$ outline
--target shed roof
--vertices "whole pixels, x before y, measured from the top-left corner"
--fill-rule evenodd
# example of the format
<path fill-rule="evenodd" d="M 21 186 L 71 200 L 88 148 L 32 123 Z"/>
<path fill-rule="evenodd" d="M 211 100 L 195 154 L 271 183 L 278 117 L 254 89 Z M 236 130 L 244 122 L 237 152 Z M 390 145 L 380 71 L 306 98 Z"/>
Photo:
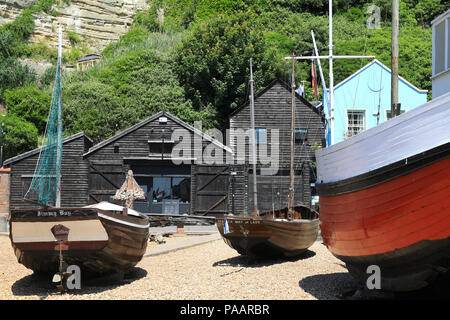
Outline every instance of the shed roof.
<path fill-rule="evenodd" d="M 77 60 L 77 62 L 81 62 L 86 61 L 100 59 L 101 57 L 101 56 L 97 54 L 88 54 Z"/>
<path fill-rule="evenodd" d="M 42 146 L 35 149 L 26 152 L 11 158 L 5 160 L 3 164 L 6 166 L 34 155 L 39 153 L 41 151 L 42 147 Z M 83 132 L 79 132 L 79 133 L 73 135 L 65 138 L 63 140 L 63 144 L 65 144 L 76 139 L 84 136 L 93 145 L 93 141 Z"/>
<path fill-rule="evenodd" d="M 232 149 L 226 146 L 217 140 L 208 135 L 204 133 L 200 130 L 186 123 L 168 112 L 163 110 L 144 120 L 121 132 L 97 144 L 90 148 L 88 152 L 83 155 L 83 157 L 86 157 L 98 150 L 106 146 L 128 134 L 132 132 L 157 119 L 162 116 L 169 118 L 176 123 L 190 131 L 201 136 L 208 141 L 216 145 L 224 150 L 228 152 L 233 153 Z"/>
<path fill-rule="evenodd" d="M 279 79 L 274 79 L 270 84 L 263 89 L 258 92 L 254 97 L 255 100 L 261 96 L 266 92 L 271 89 L 274 85 L 278 83 L 282 85 L 286 90 L 290 91 L 291 89 L 285 82 Z M 321 115 L 320 114 L 319 110 L 315 107 L 307 100 L 302 96 L 296 92 L 295 91 L 295 96 L 301 100 L 304 104 L 319 115 Z M 248 105 L 249 105 L 249 101 L 247 101 L 239 107 L 232 111 L 228 116 L 228 118 L 230 118 L 241 111 L 242 109 Z"/>

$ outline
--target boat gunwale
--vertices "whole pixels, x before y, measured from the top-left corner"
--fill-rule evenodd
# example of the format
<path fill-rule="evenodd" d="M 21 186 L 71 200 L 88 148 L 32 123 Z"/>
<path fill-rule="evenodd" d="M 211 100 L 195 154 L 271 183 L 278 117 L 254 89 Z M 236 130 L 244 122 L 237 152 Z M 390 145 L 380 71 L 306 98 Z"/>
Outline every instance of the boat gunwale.
<path fill-rule="evenodd" d="M 319 196 L 330 196 L 354 192 L 366 189 L 386 182 L 392 180 L 428 166 L 434 163 L 447 159 L 450 155 L 450 142 L 449 142 L 435 148 L 420 153 L 408 158 L 405 158 L 391 164 L 359 175 L 338 181 L 326 183 L 316 183 L 315 185 Z"/>

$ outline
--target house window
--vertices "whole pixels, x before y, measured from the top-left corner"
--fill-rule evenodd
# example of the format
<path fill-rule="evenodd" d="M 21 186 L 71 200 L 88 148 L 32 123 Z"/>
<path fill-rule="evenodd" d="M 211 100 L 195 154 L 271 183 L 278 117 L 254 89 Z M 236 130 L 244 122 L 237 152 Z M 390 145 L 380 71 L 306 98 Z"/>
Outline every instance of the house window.
<path fill-rule="evenodd" d="M 363 111 L 347 111 L 348 118 L 347 125 L 347 137 L 350 137 L 355 135 L 365 130 L 365 112 Z"/>
<path fill-rule="evenodd" d="M 447 17 L 433 24 L 433 75 L 435 75 L 450 69 L 450 20 L 447 14 Z"/>
<path fill-rule="evenodd" d="M 258 144 L 266 144 L 267 142 L 267 135 L 266 128 L 255 128 L 256 142 Z M 252 143 L 252 136 L 251 131 L 250 129 L 249 136 L 249 143 Z"/>
<path fill-rule="evenodd" d="M 435 27 L 435 74 L 439 73 L 445 70 L 445 50 L 446 52 L 445 43 L 446 45 L 445 36 L 445 27 L 446 23 L 445 20 L 439 24 Z"/>

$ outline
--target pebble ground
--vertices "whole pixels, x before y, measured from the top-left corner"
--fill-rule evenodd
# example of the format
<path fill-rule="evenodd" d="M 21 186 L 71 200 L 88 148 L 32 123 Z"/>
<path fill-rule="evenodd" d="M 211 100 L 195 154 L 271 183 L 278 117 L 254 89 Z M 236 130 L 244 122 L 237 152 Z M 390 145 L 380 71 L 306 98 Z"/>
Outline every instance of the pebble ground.
<path fill-rule="evenodd" d="M 220 240 L 157 256 L 144 257 L 139 264 L 124 276 L 119 274 L 83 281 L 81 289 L 60 294 L 49 280 L 33 276 L 32 272 L 17 262 L 12 250 L 9 238 L 0 235 L 0 300 L 11 299 L 75 299 L 79 300 L 90 299 L 148 299 L 169 300 L 173 299 L 190 300 L 228 299 L 295 300 L 337 299 L 346 290 L 356 285 L 341 261 L 332 256 L 321 242 L 316 242 L 302 257 L 289 260 L 279 260 L 265 261 L 249 264 L 244 256 L 240 255 Z M 167 242 L 182 241 L 183 237 L 166 238 Z M 149 242 L 149 250 L 157 244 Z"/>

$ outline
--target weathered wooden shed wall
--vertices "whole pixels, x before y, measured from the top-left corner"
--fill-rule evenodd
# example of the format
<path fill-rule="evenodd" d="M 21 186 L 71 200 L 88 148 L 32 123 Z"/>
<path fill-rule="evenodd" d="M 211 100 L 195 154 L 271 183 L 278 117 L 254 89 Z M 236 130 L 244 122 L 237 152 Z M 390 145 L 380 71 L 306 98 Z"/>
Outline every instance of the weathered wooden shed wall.
<path fill-rule="evenodd" d="M 82 156 L 92 145 L 92 141 L 81 132 L 64 139 L 63 148 L 63 156 L 61 168 L 61 206 L 84 206 L 88 204 L 88 167 Z M 32 179 L 39 155 L 39 148 L 4 161 L 4 165 L 11 168 L 10 183 L 10 208 L 21 207 L 32 207 L 33 205 L 22 201 L 23 197 L 27 191 Z"/>
<path fill-rule="evenodd" d="M 111 197 L 124 181 L 126 173 L 130 169 L 134 171 L 134 175 L 137 180 L 147 177 L 168 175 L 175 176 L 184 176 L 189 175 L 190 181 L 190 202 L 189 213 L 196 214 L 220 215 L 227 212 L 228 184 L 223 184 L 217 189 L 217 179 L 222 175 L 217 175 L 214 168 L 221 169 L 215 165 L 196 164 L 204 146 L 193 128 L 167 112 L 161 112 L 94 146 L 83 156 L 89 167 L 89 202 L 94 203 L 102 201 L 111 201 Z M 184 159 L 182 164 L 177 164 L 171 156 L 171 146 L 178 142 L 177 136 L 172 138 L 172 133 L 178 129 L 184 129 L 190 140 L 190 148 L 187 154 L 180 154 L 180 159 Z M 201 183 L 209 186 L 203 190 L 198 190 L 199 175 L 204 176 L 206 172 L 210 175 Z M 226 158 L 226 151 L 224 146 L 218 143 L 217 148 L 222 149 L 223 157 Z M 168 121 L 162 124 L 158 121 L 162 117 Z M 217 203 L 225 194 L 225 199 Z M 214 190 L 209 189 L 216 185 Z"/>
<path fill-rule="evenodd" d="M 257 167 L 258 195 L 259 193 L 258 204 L 259 210 L 270 210 L 287 206 L 289 187 L 290 149 L 291 133 L 291 89 L 281 81 L 277 80 L 256 95 L 254 103 L 255 111 L 255 128 L 265 128 L 267 133 L 267 143 L 258 145 L 258 155 L 261 147 L 265 147 L 269 156 L 273 147 L 278 150 L 279 169 L 276 175 L 260 176 L 260 169 L 270 165 L 261 165 L 259 156 Z M 325 142 L 324 135 L 324 124 L 320 112 L 301 96 L 296 93 L 296 111 L 295 128 L 308 130 L 305 143 L 295 143 L 294 162 L 295 179 L 294 202 L 300 201 L 308 205 L 311 201 L 311 189 L 310 185 L 311 165 L 314 154 L 311 146 L 316 145 L 323 146 Z M 252 166 L 249 161 L 251 145 L 247 137 L 245 147 L 245 168 L 240 167 L 245 177 L 241 178 L 242 182 L 236 185 L 236 194 L 239 198 L 235 198 L 240 212 L 252 212 L 253 203 Z M 235 159 L 240 155 L 236 145 L 237 141 L 237 134 L 232 131 L 238 129 L 248 130 L 251 126 L 250 117 L 250 106 L 248 102 L 232 113 L 229 118 L 230 122 L 230 146 L 235 154 Z M 279 141 L 272 141 L 272 129 L 279 130 Z"/>

